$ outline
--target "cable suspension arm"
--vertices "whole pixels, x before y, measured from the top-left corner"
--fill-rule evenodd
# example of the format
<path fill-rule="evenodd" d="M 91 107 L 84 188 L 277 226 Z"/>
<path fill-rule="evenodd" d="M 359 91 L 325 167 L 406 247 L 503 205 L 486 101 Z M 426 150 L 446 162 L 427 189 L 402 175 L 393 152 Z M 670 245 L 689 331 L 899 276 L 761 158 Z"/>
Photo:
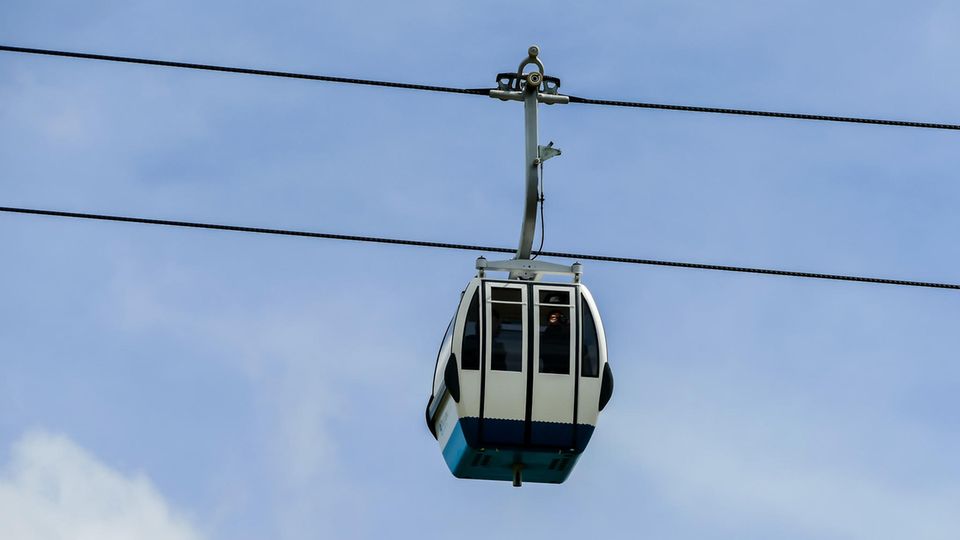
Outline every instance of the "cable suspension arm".
<path fill-rule="evenodd" d="M 12 46 L 0 44 L 0 51 L 15 53 L 30 54 L 169 67 L 318 81 L 463 94 L 488 96 L 497 89 L 477 88 L 473 89 L 393 82 L 269 70 L 245 68 L 119 56 Z M 960 130 L 960 125 L 956 124 L 920 122 L 782 112 L 637 102 L 606 100 L 569 96 L 569 103 L 591 104 L 595 105 L 735 115 L 865 124 L 947 130 Z"/>
<path fill-rule="evenodd" d="M 264 234 L 316 238 L 386 244 L 460 250 L 503 253 L 514 253 L 515 249 L 454 243 L 450 243 L 314 232 L 180 221 L 109 215 L 10 207 L 0 207 L 0 212 L 104 221 L 146 224 Z M 819 273 L 800 272 L 783 270 L 680 262 L 550 251 L 544 251 L 537 255 L 574 259 L 633 264 L 772 275 L 893 285 L 960 290 L 960 284 L 941 283 Z"/>

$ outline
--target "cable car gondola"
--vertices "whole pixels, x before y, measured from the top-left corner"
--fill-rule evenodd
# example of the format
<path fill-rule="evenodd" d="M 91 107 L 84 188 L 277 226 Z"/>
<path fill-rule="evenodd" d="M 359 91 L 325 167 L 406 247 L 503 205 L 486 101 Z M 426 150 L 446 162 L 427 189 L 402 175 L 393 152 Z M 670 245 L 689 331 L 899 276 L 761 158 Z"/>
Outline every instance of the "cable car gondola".
<path fill-rule="evenodd" d="M 612 396 L 613 384 L 601 318 L 589 290 L 580 282 L 581 264 L 565 265 L 530 259 L 539 192 L 537 171 L 543 161 L 560 153 L 555 148 L 537 146 L 537 102 L 564 103 L 558 92 L 559 80 L 545 76 L 535 45 L 516 73 L 499 74 L 499 90 L 491 91 L 491 97 L 525 102 L 527 196 L 520 245 L 513 260 L 492 262 L 477 258 L 477 274 L 464 288 L 460 303 L 446 331 L 438 354 L 431 395 L 426 410 L 426 424 L 438 441 L 448 467 L 456 477 L 521 482 L 563 483 L 591 439 L 599 414 Z M 543 280 L 547 273 L 572 277 L 569 283 Z M 523 74 L 524 66 L 535 63 L 539 71 Z M 487 272 L 508 272 L 505 278 L 488 277 Z"/>

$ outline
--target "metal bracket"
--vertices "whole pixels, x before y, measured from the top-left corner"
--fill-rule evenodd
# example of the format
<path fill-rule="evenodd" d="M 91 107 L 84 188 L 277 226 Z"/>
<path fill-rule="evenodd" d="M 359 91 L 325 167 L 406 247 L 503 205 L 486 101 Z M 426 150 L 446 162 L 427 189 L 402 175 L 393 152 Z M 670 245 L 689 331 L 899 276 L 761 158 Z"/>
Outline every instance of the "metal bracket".
<path fill-rule="evenodd" d="M 476 267 L 479 277 L 484 277 L 486 271 L 496 271 L 509 272 L 511 279 L 529 280 L 538 279 L 543 274 L 552 274 L 573 276 L 575 282 L 579 282 L 582 271 L 582 266 L 579 262 L 571 265 L 565 265 L 538 260 L 522 259 L 515 259 L 499 261 L 488 261 L 483 257 L 479 257 L 476 261 Z"/>
<path fill-rule="evenodd" d="M 518 76 L 522 77 L 523 73 L 523 68 L 532 63 L 536 65 L 539 69 L 539 72 L 542 76 L 545 72 L 543 63 L 539 60 L 538 56 L 540 51 L 538 45 L 533 45 L 528 48 L 528 57 L 521 62 L 517 71 Z"/>
<path fill-rule="evenodd" d="M 526 74 L 519 74 L 511 72 L 497 74 L 497 91 L 522 91 L 522 84 L 526 78 Z M 541 79 L 538 91 L 551 95 L 558 95 L 561 82 L 559 78 L 541 74 Z"/>
<path fill-rule="evenodd" d="M 553 147 L 554 143 L 552 140 L 547 146 L 540 145 L 538 146 L 539 156 L 539 162 L 541 163 L 546 161 L 554 157 L 561 155 L 562 151 L 558 148 Z"/>
<path fill-rule="evenodd" d="M 524 101 L 524 91 L 519 91 L 493 89 L 489 91 L 489 96 L 504 101 Z M 548 105 L 559 104 L 569 104 L 569 96 L 556 94 L 542 93 L 538 93 L 537 98 L 538 102 Z"/>
<path fill-rule="evenodd" d="M 498 88 L 489 92 L 490 97 L 505 100 L 524 101 L 524 91 L 528 89 L 526 85 L 535 85 L 538 95 L 538 101 L 547 105 L 569 103 L 569 96 L 563 96 L 559 94 L 559 88 L 561 83 L 559 78 L 545 75 L 543 63 L 538 58 L 539 48 L 535 44 L 528 49 L 528 57 L 520 65 L 517 72 L 506 72 L 497 74 L 497 84 Z M 537 72 L 523 73 L 523 68 L 530 64 L 534 64 L 539 68 Z"/>

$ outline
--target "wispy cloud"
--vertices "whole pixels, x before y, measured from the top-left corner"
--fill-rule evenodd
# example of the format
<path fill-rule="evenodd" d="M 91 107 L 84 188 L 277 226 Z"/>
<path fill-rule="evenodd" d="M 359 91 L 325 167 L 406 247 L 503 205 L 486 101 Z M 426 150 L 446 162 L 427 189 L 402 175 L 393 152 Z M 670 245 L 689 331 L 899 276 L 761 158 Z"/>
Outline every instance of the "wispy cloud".
<path fill-rule="evenodd" d="M 633 415 L 633 429 L 614 430 L 621 451 L 638 465 L 646 482 L 652 482 L 660 496 L 687 514 L 723 527 L 742 529 L 746 523 L 751 531 L 791 531 L 789 536 L 878 540 L 910 538 L 953 539 L 960 527 L 956 509 L 960 501 L 960 493 L 950 481 L 912 485 L 908 478 L 898 481 L 869 465 L 871 443 L 854 434 L 846 442 L 836 428 L 813 424 L 807 413 L 790 415 L 782 411 L 732 411 L 710 406 L 712 397 L 699 405 L 674 407 Z M 851 419 L 838 418 L 833 422 L 841 426 Z"/>
<path fill-rule="evenodd" d="M 65 436 L 39 431 L 33 431 L 24 435 L 13 445 L 10 459 L 0 474 L 0 538 L 23 540 L 71 539 L 80 540 L 104 540 L 137 538 L 144 540 L 199 540 L 201 536 L 186 519 L 168 505 L 149 479 L 140 474 L 126 475 L 109 467 Z"/>

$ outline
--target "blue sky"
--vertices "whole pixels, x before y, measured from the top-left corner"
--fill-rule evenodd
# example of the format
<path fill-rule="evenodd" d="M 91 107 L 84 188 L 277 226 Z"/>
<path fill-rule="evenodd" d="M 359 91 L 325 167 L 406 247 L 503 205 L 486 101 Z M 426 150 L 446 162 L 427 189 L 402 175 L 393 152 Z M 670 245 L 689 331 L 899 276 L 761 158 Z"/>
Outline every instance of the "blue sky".
<path fill-rule="evenodd" d="M 676 539 L 957 537 L 959 484 L 960 297 L 954 292 L 589 263 L 584 275 L 602 311 L 618 388 L 583 459 L 562 487 L 458 481 L 450 475 L 422 419 L 438 344 L 477 254 L 5 215 L 0 223 L 0 536 L 30 539 L 68 537 L 244 538 L 505 537 L 558 538 L 581 534 Z M 0 41 L 5 44 L 467 87 L 492 86 L 496 72 L 514 70 L 530 43 L 539 43 L 548 74 L 562 78 L 562 91 L 581 96 L 957 123 L 960 7 L 950 2 L 659 2 L 627 3 L 279 2 L 245 5 L 222 2 L 7 2 L 0 6 Z M 0 205 L 514 246 L 522 212 L 522 107 L 482 98 L 4 54 L 0 56 Z M 546 249 L 960 283 L 957 135 L 951 132 L 571 106 L 541 108 L 541 137 L 565 151 L 546 165 Z"/>

